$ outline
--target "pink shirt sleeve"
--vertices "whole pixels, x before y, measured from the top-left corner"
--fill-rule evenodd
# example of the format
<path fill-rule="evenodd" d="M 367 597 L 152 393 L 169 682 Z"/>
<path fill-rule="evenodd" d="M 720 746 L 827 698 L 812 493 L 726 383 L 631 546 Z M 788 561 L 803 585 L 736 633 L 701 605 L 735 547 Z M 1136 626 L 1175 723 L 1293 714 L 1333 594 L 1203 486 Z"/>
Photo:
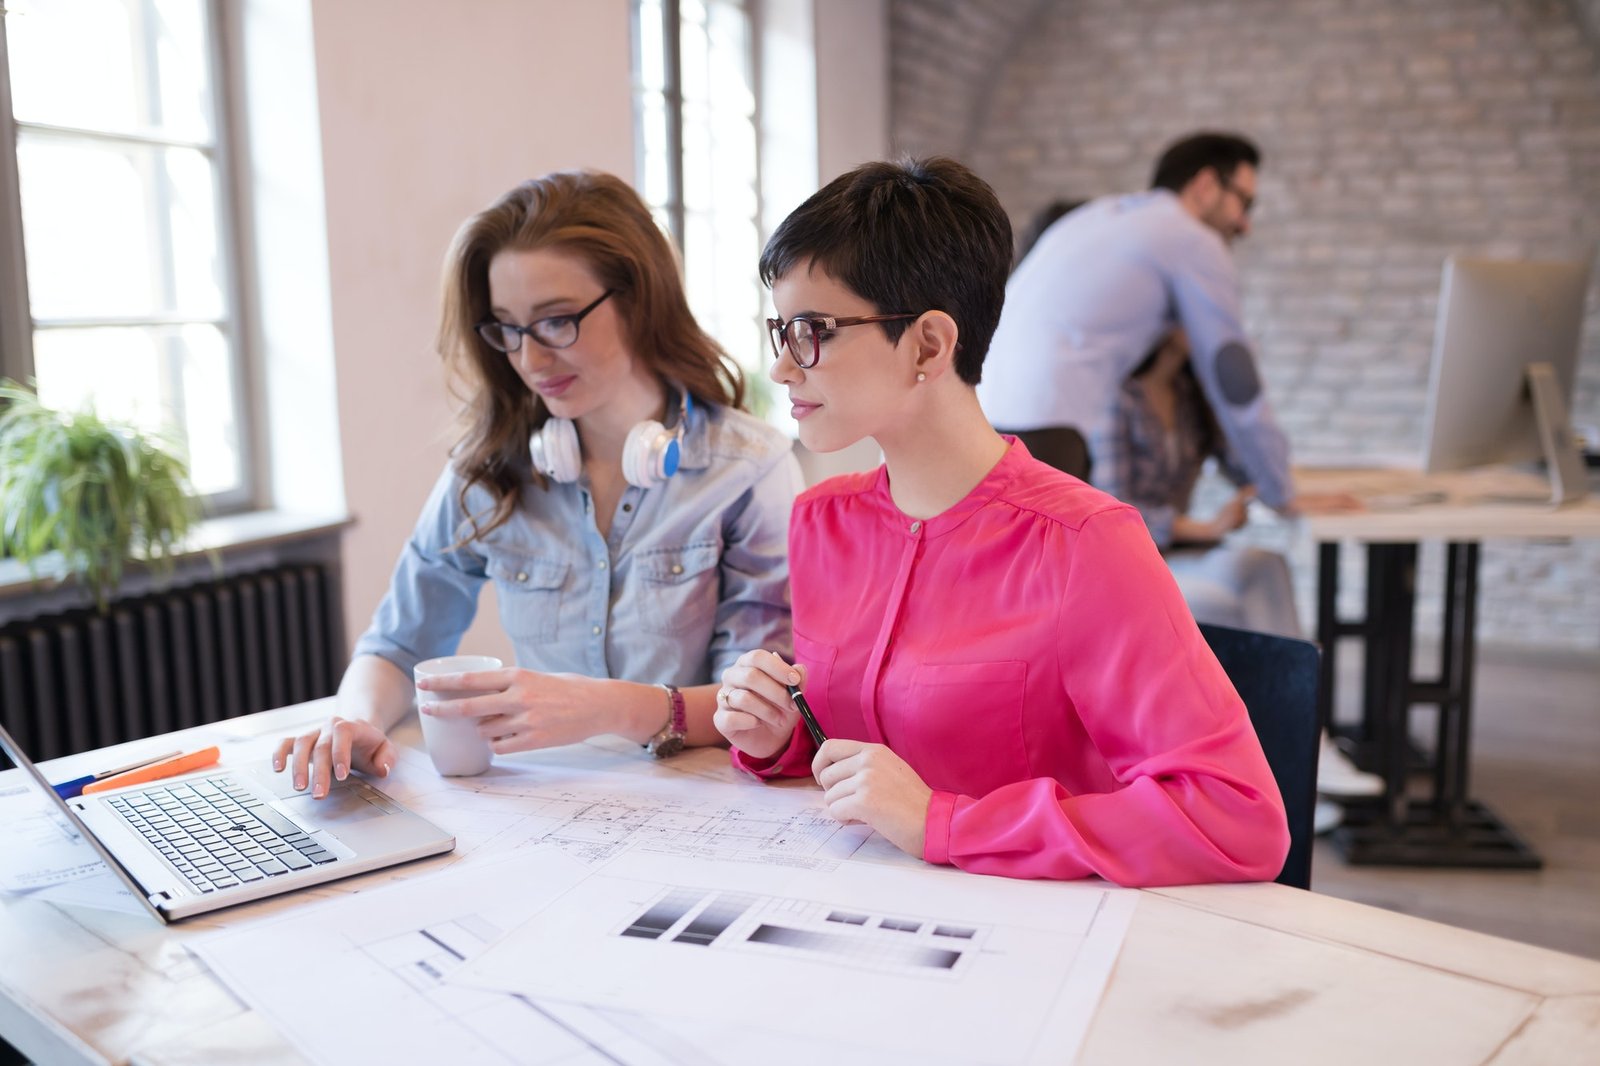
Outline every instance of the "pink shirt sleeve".
<path fill-rule="evenodd" d="M 938 790 L 929 806 L 923 858 L 983 873 L 1020 877 L 1068 879 L 1097 875 L 1124 886 L 1273 879 L 1281 869 L 1290 842 L 1282 801 L 1242 703 L 1200 633 L 1136 512 L 1120 507 L 1086 519 L 1064 575 L 1040 574 L 1039 580 L 1061 580 L 1055 648 L 1037 650 L 1034 661 L 1054 662 L 1067 712 L 1076 714 L 1120 788 L 1076 793 L 1054 777 L 1017 780 L 978 797 Z"/>
<path fill-rule="evenodd" d="M 791 736 L 789 746 L 772 758 L 756 759 L 736 747 L 731 749 L 731 762 L 734 768 L 762 779 L 781 777 L 802 777 L 811 775 L 811 764 L 817 750 L 804 727 L 797 727 Z"/>

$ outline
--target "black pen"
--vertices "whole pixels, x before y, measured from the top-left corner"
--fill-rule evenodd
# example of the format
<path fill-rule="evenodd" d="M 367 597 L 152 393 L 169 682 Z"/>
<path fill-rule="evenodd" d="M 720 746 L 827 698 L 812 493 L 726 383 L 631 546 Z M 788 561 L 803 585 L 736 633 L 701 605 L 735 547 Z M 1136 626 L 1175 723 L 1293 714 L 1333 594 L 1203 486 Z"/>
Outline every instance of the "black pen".
<path fill-rule="evenodd" d="M 799 686 L 788 684 L 787 688 L 792 700 L 801 715 L 807 730 L 813 741 L 819 748 L 828 739 L 820 727 Z"/>

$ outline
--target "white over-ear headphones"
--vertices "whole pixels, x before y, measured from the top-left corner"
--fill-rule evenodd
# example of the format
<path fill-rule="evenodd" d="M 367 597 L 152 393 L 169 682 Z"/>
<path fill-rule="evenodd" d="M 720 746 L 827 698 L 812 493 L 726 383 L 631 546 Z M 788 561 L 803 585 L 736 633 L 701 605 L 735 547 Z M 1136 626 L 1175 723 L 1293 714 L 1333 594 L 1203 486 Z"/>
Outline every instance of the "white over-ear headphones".
<path fill-rule="evenodd" d="M 622 466 L 625 479 L 638 488 L 648 488 L 664 481 L 678 470 L 682 453 L 682 442 L 693 405 L 688 389 L 681 389 L 680 413 L 673 431 L 668 431 L 662 423 L 653 419 L 636 424 L 629 432 L 623 447 Z M 576 426 L 571 420 L 550 417 L 529 437 L 530 454 L 534 467 L 554 481 L 568 483 L 576 481 L 581 473 L 581 457 Z"/>

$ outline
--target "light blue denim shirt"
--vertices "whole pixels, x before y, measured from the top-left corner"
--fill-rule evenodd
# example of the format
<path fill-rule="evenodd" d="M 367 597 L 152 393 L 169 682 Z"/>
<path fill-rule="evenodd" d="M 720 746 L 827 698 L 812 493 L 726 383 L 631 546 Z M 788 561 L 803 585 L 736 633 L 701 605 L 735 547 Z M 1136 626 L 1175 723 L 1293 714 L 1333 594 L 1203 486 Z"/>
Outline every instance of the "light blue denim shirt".
<path fill-rule="evenodd" d="M 439 477 L 396 567 L 389 590 L 353 653 L 383 656 L 408 675 L 419 660 L 454 653 L 476 610 L 480 589 L 487 580 L 496 582 L 502 625 L 514 643 L 517 665 L 534 670 L 687 686 L 711 682 L 744 651 L 764 647 L 790 657 L 791 632 L 786 541 L 790 509 L 802 481 L 787 438 L 773 428 L 736 409 L 693 408 L 677 473 L 653 489 L 626 488 L 606 539 L 599 533 L 586 480 L 540 488 L 530 480 L 511 519 L 479 539 L 451 548 L 471 532 L 459 500 L 461 479 L 450 467 Z M 487 514 L 492 497 L 479 485 L 466 495 L 471 513 Z"/>

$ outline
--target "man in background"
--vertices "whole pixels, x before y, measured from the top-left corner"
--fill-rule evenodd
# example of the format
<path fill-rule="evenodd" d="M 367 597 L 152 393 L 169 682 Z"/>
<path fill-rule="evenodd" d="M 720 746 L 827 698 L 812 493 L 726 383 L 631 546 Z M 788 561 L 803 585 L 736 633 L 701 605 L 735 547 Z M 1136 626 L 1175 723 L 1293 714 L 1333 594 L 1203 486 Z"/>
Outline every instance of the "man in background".
<path fill-rule="evenodd" d="M 1235 134 L 1206 132 L 1189 135 L 1166 149 L 1157 164 L 1149 191 L 1097 199 L 1063 217 L 1045 232 L 1009 280 L 1005 307 L 977 394 L 991 422 L 1007 432 L 1073 426 L 1088 442 L 1091 461 L 1107 458 L 1112 418 L 1121 384 L 1175 324 L 1188 331 L 1195 374 L 1215 411 L 1231 453 L 1267 504 L 1284 513 L 1291 509 L 1288 445 L 1263 392 L 1255 358 L 1241 322 L 1237 271 L 1228 245 L 1248 233 L 1261 154 L 1251 142 Z"/>

